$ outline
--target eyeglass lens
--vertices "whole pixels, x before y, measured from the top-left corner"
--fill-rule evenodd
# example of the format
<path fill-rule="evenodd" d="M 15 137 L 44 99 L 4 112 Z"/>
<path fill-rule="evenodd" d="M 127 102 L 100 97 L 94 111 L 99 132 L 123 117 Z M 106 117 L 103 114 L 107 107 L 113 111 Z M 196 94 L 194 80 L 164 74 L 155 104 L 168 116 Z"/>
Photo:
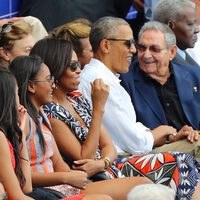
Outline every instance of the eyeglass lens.
<path fill-rule="evenodd" d="M 75 72 L 78 67 L 80 68 L 80 62 L 78 61 L 71 61 L 70 65 L 68 66 L 70 66 L 70 70 L 73 72 Z"/>
<path fill-rule="evenodd" d="M 145 46 L 141 44 L 136 44 L 136 49 L 140 52 L 145 52 L 148 48 L 150 52 L 155 53 L 160 53 L 163 49 L 164 48 L 160 48 L 158 47 L 153 45 L 148 47 Z"/>

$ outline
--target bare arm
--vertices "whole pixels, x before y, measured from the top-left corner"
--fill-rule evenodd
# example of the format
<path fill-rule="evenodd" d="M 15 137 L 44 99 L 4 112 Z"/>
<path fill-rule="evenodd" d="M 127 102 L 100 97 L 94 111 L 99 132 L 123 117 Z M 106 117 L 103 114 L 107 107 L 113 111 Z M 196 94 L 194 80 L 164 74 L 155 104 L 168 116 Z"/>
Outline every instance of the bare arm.
<path fill-rule="evenodd" d="M 102 171 L 106 168 L 108 167 L 108 163 L 105 162 L 105 157 L 107 157 L 110 161 L 109 165 L 110 164 L 117 158 L 117 153 L 115 149 L 114 145 L 111 140 L 104 127 L 102 125 L 102 129 L 100 137 L 100 143 L 101 157 L 102 159 L 97 160 L 87 159 L 83 159 L 74 161 L 73 169 L 86 171 L 85 172 L 89 175 L 87 176 L 90 177 L 95 174 Z"/>
<path fill-rule="evenodd" d="M 26 110 L 23 106 L 19 106 L 19 111 L 20 123 L 20 127 L 22 131 L 22 144 L 20 145 L 21 149 L 20 155 L 22 159 L 21 158 L 20 164 L 21 168 L 26 179 L 26 182 L 23 188 L 23 190 L 26 194 L 27 193 L 32 191 L 32 186 L 31 171 L 30 164 L 29 160 L 28 155 L 26 144 L 26 135 L 24 135 L 28 132 L 29 126 L 29 124 L 27 116 Z"/>
<path fill-rule="evenodd" d="M 84 172 L 80 171 L 70 170 L 69 166 L 64 162 L 59 152 L 56 144 L 54 140 L 53 139 L 53 143 L 54 153 L 51 159 L 53 163 L 54 172 L 50 173 L 48 173 L 32 172 L 33 187 L 34 186 L 41 187 L 52 186 L 62 184 L 68 184 L 78 188 L 83 189 L 85 188 L 87 178 L 87 174 Z"/>
<path fill-rule="evenodd" d="M 50 120 L 52 127 L 53 132 L 56 142 L 57 143 L 62 154 L 71 158 L 74 160 L 85 159 L 85 158 L 90 159 L 94 159 L 95 157 L 96 151 L 99 144 L 101 132 L 101 127 L 102 119 L 104 111 L 104 106 L 106 102 L 108 95 L 109 88 L 102 81 L 98 79 L 99 80 L 95 80 L 92 86 L 93 114 L 93 115 L 87 138 L 82 145 L 80 142 L 79 142 L 71 131 L 66 124 L 59 120 L 53 119 Z"/>
<path fill-rule="evenodd" d="M 19 182 L 14 171 L 13 167 L 12 167 L 10 150 L 8 144 L 7 140 L 3 133 L 1 131 L 0 136 L 0 169 L 1 167 L 0 174 L 0 178 L 4 187 L 5 191 L 7 192 L 10 199 L 21 200 L 28 200 L 32 199 L 32 198 L 25 196 L 20 187 Z"/>
<path fill-rule="evenodd" d="M 44 187 L 58 185 L 63 184 L 67 184 L 80 189 L 84 189 L 86 185 L 87 178 L 87 174 L 85 172 L 81 171 L 72 170 L 69 172 L 60 172 L 44 173 L 34 172 L 32 173 L 33 181 L 33 186 L 38 187 Z"/>
<path fill-rule="evenodd" d="M 108 133 L 107 134 L 107 130 L 102 126 L 100 138 L 100 145 L 101 153 L 101 157 L 105 157 L 105 156 L 109 158 L 111 162 L 111 163 L 115 161 L 117 158 L 117 153 L 113 143 Z"/>

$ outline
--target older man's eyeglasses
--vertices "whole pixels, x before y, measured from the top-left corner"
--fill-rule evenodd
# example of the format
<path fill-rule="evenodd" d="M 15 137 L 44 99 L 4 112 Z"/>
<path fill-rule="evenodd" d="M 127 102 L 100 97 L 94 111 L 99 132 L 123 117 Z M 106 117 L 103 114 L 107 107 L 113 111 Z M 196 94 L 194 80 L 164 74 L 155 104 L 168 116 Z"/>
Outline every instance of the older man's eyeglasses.
<path fill-rule="evenodd" d="M 120 39 L 110 38 L 106 38 L 107 40 L 116 41 L 120 41 L 124 42 L 124 43 L 128 48 L 132 48 L 130 47 L 135 44 L 135 40 L 133 39 L 128 40 L 124 39 Z"/>
<path fill-rule="evenodd" d="M 31 80 L 31 82 L 37 82 L 35 83 L 40 82 L 47 82 L 53 84 L 55 83 L 55 80 L 53 75 L 52 77 L 50 77 L 44 80 Z"/>
<path fill-rule="evenodd" d="M 81 65 L 79 61 L 71 61 L 69 65 L 71 71 L 74 72 L 75 72 L 77 68 L 81 68 Z"/>
<path fill-rule="evenodd" d="M 144 53 L 148 48 L 149 50 L 152 54 L 156 54 L 161 52 L 161 51 L 165 49 L 166 48 L 161 48 L 157 46 L 153 45 L 152 45 L 148 47 L 141 44 L 137 44 L 135 45 L 137 50 L 139 51 L 137 52 Z"/>

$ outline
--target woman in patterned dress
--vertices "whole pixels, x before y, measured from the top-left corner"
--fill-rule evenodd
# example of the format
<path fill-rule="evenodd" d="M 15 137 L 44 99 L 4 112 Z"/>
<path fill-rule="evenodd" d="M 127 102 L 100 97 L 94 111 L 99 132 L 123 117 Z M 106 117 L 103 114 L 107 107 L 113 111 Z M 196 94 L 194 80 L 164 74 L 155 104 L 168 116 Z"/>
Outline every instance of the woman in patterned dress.
<path fill-rule="evenodd" d="M 145 176 L 149 178 L 155 183 L 160 183 L 169 186 L 175 190 L 177 199 L 185 198 L 190 199 L 199 180 L 200 174 L 200 166 L 193 156 L 183 153 L 175 153 L 169 152 L 126 157 L 116 159 L 116 153 L 112 142 L 102 124 L 102 117 L 106 100 L 104 96 L 106 91 L 108 91 L 108 86 L 103 83 L 102 80 L 96 80 L 92 84 L 92 88 L 93 111 L 87 100 L 77 91 L 79 83 L 79 78 L 81 70 L 75 53 L 66 48 L 69 44 L 63 41 L 57 41 L 54 39 L 44 39 L 35 44 L 30 54 L 36 54 L 40 56 L 48 66 L 52 74 L 55 78 L 56 83 L 56 87 L 53 92 L 53 102 L 43 107 L 50 120 L 52 127 L 53 133 L 59 149 L 66 161 L 71 162 L 73 168 L 87 172 L 88 176 L 92 178 L 96 174 L 106 169 L 106 174 L 109 178 L 113 178 L 127 176 Z"/>
<path fill-rule="evenodd" d="M 70 170 L 69 166 L 64 162 L 59 152 L 51 132 L 51 128 L 48 119 L 41 109 L 42 105 L 52 102 L 52 93 L 54 86 L 54 81 L 47 66 L 42 61 L 38 56 L 22 56 L 17 58 L 10 64 L 10 70 L 15 74 L 19 87 L 19 94 L 21 103 L 27 108 L 28 116 L 28 127 L 26 132 L 26 140 L 32 172 L 32 181 L 34 187 L 49 187 L 52 189 L 57 190 L 63 193 L 67 196 L 71 196 L 71 191 L 79 194 L 81 192 L 83 195 L 79 198 L 86 200 L 92 199 L 109 200 L 112 198 L 115 200 L 125 200 L 128 192 L 136 185 L 151 182 L 149 179 L 140 177 L 132 177 L 113 180 L 109 180 L 93 183 L 88 183 L 86 172 L 79 170 Z M 71 46 L 69 44 L 65 47 L 70 50 Z M 70 185 L 74 188 L 68 186 Z"/>

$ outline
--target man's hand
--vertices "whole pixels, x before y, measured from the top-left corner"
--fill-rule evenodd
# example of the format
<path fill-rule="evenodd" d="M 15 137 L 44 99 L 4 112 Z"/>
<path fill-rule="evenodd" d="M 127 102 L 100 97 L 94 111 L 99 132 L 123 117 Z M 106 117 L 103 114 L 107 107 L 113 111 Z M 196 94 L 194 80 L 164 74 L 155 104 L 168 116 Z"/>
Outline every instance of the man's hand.
<path fill-rule="evenodd" d="M 192 143 L 196 141 L 198 141 L 199 137 L 199 131 L 193 129 L 191 126 L 186 125 L 182 127 L 179 131 L 176 136 L 170 136 L 170 141 L 173 142 L 181 140 L 187 138 L 188 141 Z"/>

